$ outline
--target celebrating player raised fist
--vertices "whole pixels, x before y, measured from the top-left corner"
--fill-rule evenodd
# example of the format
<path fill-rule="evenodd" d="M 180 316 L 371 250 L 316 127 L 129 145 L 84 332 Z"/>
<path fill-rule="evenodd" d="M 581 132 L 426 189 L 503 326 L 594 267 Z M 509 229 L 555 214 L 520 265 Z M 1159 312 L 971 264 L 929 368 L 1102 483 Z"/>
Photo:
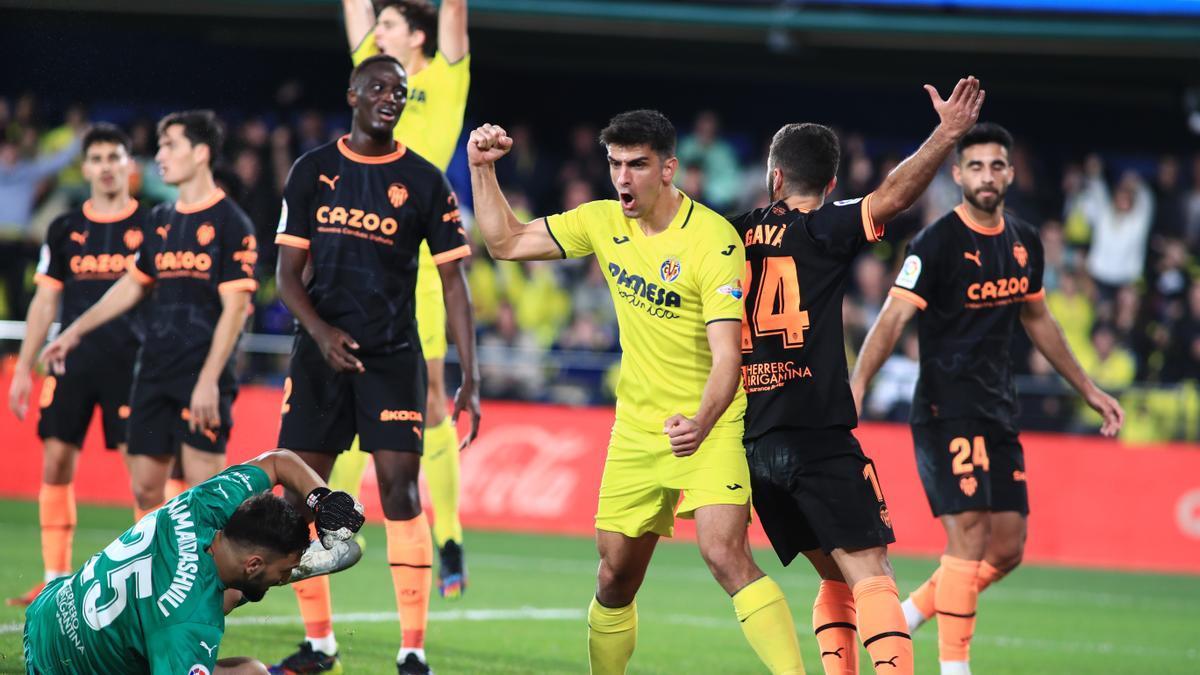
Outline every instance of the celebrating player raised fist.
<path fill-rule="evenodd" d="M 349 539 L 361 528 L 365 521 L 364 508 L 353 496 L 341 491 L 332 491 L 326 487 L 317 487 L 308 494 L 306 502 L 315 515 L 315 522 L 322 545 L 327 549 L 331 549 L 337 542 Z"/>
<path fill-rule="evenodd" d="M 471 132 L 468 144 L 468 159 L 470 164 L 474 166 L 481 166 L 493 163 L 508 153 L 513 145 L 513 139 L 508 136 L 506 130 L 497 125 L 485 124 Z"/>

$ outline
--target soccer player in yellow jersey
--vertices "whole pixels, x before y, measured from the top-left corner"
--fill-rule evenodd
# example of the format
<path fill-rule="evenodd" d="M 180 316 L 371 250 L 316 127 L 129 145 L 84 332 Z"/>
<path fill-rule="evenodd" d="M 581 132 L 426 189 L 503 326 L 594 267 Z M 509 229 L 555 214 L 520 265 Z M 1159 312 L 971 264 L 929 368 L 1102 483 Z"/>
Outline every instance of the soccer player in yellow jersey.
<path fill-rule="evenodd" d="M 440 10 L 427 0 L 342 0 L 345 24 L 354 66 L 380 52 L 400 60 L 408 75 L 408 101 L 394 132 L 394 138 L 445 172 L 448 168 L 461 133 L 470 77 L 470 62 L 466 0 L 442 0 Z M 428 482 L 435 518 L 433 533 L 439 552 L 439 592 L 446 598 L 458 598 L 466 588 L 466 576 L 462 546 L 462 529 L 458 513 L 459 483 L 459 446 L 455 428 L 448 417 L 444 378 L 444 358 L 447 350 L 446 317 L 440 278 L 426 242 L 421 244 L 416 294 L 416 310 L 419 334 L 428 370 L 428 395 L 425 424 L 425 451 L 421 468 Z M 339 457 L 329 483 L 357 496 L 367 457 L 356 445 Z"/>
<path fill-rule="evenodd" d="M 792 618 L 780 588 L 753 562 L 746 539 L 750 505 L 749 475 L 741 438 L 746 399 L 740 386 L 743 246 L 729 222 L 674 187 L 676 133 L 671 123 L 657 111 L 641 110 L 617 114 L 600 135 L 619 200 L 594 201 L 567 212 L 523 223 L 515 216 L 497 182 L 494 165 L 514 144 L 501 127 L 486 124 L 471 133 L 468 150 L 477 222 L 493 258 L 509 260 L 545 260 L 596 255 L 616 305 L 623 356 L 616 411 L 597 507 L 598 589 L 588 611 L 588 647 L 592 674 L 624 673 L 636 642 L 637 613 L 634 601 L 659 537 L 672 536 L 675 515 L 696 520 L 700 551 L 715 579 L 730 596 L 747 639 L 773 674 L 804 672 Z"/>

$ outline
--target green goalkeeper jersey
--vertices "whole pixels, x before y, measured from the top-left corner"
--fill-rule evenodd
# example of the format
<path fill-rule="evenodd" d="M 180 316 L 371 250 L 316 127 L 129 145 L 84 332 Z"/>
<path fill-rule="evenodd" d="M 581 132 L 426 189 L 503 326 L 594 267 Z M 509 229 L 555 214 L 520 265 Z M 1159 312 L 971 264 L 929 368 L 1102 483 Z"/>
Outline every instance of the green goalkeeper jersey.
<path fill-rule="evenodd" d="M 236 465 L 187 491 L 138 522 L 71 575 L 49 583 L 26 612 L 24 648 L 28 670 L 45 675 L 76 673 L 151 673 L 155 675 L 208 675 L 214 668 L 224 630 L 223 586 L 207 547 L 239 505 L 249 497 L 272 488 L 266 473 L 256 466 Z"/>

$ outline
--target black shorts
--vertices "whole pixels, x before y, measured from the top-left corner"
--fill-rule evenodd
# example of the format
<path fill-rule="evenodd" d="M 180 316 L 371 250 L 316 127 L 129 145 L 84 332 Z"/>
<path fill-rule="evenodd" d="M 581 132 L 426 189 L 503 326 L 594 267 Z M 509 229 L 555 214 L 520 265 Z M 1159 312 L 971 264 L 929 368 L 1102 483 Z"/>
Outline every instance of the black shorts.
<path fill-rule="evenodd" d="M 279 446 L 286 449 L 335 454 L 348 449 L 357 433 L 363 451 L 388 450 L 421 453 L 423 449 L 424 418 L 427 382 L 426 365 L 420 350 L 406 350 L 384 355 L 356 355 L 366 368 L 364 373 L 337 373 L 328 365 L 315 342 L 303 331 L 294 343 L 283 400 Z"/>
<path fill-rule="evenodd" d="M 237 394 L 237 388 L 231 376 L 223 375 L 219 383 L 219 410 L 221 426 L 195 433 L 188 429 L 189 407 L 197 378 L 191 375 L 160 380 L 135 379 L 131 395 L 131 412 L 129 420 L 129 454 L 155 456 L 174 455 L 182 443 L 205 452 L 224 454 L 233 423 L 232 406 Z"/>
<path fill-rule="evenodd" d="M 126 442 L 128 419 L 130 415 L 129 400 L 133 374 L 133 364 L 122 362 L 97 372 L 70 374 L 58 377 L 48 376 L 43 380 L 40 397 L 39 437 L 44 440 L 54 438 L 71 445 L 81 446 L 92 418 L 94 409 L 98 405 L 101 409 L 105 446 L 111 450 Z"/>
<path fill-rule="evenodd" d="M 854 550 L 886 545 L 895 541 L 890 517 L 872 461 L 865 456 L 858 442 L 849 429 L 776 430 L 746 443 L 755 510 L 781 562 L 786 566 L 801 552 L 819 548 L 828 554 L 836 548 Z"/>
<path fill-rule="evenodd" d="M 912 426 L 918 471 L 934 516 L 971 511 L 1014 511 L 1027 516 L 1029 510 L 1023 450 L 1015 430 L 989 420 L 955 419 Z"/>

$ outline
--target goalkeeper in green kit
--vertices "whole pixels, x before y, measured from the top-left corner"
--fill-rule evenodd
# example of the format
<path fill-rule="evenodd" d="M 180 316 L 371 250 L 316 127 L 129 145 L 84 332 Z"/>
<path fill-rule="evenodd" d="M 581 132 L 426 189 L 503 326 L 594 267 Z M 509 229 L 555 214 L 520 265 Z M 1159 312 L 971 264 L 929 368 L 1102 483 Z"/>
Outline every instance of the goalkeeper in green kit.
<path fill-rule="evenodd" d="M 346 493 L 330 491 L 316 473 L 291 452 L 279 449 L 228 469 L 185 492 L 146 516 L 72 574 L 49 583 L 27 610 L 24 637 L 26 672 L 35 675 L 78 673 L 143 673 L 155 675 L 230 675 L 268 672 L 261 662 L 243 657 L 217 659 L 226 612 L 245 601 L 259 601 L 270 587 L 346 568 L 362 556 L 352 538 L 364 523 L 362 506 Z M 310 543 L 305 516 L 269 491 L 276 483 L 307 497 L 321 541 Z"/>

